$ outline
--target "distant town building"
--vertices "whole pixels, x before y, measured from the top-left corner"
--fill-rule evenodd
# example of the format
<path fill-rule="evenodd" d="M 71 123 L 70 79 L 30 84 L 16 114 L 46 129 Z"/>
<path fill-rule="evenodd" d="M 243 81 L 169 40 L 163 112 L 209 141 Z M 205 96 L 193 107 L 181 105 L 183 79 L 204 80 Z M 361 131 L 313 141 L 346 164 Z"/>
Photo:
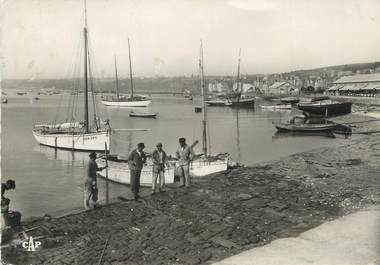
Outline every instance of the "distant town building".
<path fill-rule="evenodd" d="M 347 76 L 342 77 L 334 82 L 330 88 L 327 91 L 328 94 L 336 95 L 353 96 L 378 96 L 380 93 L 380 73 L 374 73 L 372 74 L 362 74 Z"/>
<path fill-rule="evenodd" d="M 294 94 L 299 94 L 299 90 L 295 85 L 290 82 L 286 81 L 281 81 L 283 82 L 276 82 L 270 86 L 266 89 L 268 91 L 264 91 L 265 93 L 270 94 L 289 94 L 287 95 Z"/>

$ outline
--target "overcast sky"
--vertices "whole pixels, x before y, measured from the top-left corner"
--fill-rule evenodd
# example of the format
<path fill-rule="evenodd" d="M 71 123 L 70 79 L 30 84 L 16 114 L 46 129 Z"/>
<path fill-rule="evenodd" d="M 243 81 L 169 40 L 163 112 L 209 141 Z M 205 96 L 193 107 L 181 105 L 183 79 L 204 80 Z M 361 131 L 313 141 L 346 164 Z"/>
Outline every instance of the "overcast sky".
<path fill-rule="evenodd" d="M 87 0 L 88 16 L 88 27 L 98 75 L 106 77 L 113 76 L 113 56 L 117 56 L 120 76 L 124 77 L 128 75 L 128 56 L 127 39 L 129 35 L 131 43 L 134 72 L 137 76 L 150 76 L 158 74 L 171 76 L 197 74 L 197 64 L 199 49 L 199 40 L 203 39 L 206 74 L 215 75 L 236 74 L 238 50 L 242 48 L 242 73 L 271 73 L 333 65 L 376 61 L 380 61 L 380 0 L 207 0 Z M 3 0 L 1 15 L 1 42 L 2 74 L 3 78 L 31 78 L 72 77 L 74 60 L 78 53 L 78 46 L 82 37 L 83 15 L 83 1 L 76 0 Z"/>

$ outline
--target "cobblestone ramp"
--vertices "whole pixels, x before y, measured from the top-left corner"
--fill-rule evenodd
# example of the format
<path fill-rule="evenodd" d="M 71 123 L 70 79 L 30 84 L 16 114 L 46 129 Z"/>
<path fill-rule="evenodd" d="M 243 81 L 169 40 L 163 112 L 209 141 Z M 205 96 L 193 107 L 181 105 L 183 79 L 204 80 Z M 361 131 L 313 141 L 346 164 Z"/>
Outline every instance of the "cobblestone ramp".
<path fill-rule="evenodd" d="M 332 148 L 322 148 L 309 152 L 293 155 L 280 160 L 265 163 L 252 167 L 236 169 L 224 174 L 216 174 L 195 180 L 191 190 L 175 189 L 137 201 L 119 202 L 93 210 L 57 218 L 44 218 L 24 223 L 24 229 L 32 229 L 28 235 L 43 236 L 42 248 L 34 252 L 28 252 L 19 247 L 9 247 L 2 250 L 2 258 L 12 264 L 97 264 L 107 239 L 108 245 L 104 253 L 104 264 L 205 264 L 214 262 L 254 247 L 263 245 L 275 239 L 297 235 L 324 222 L 357 210 L 365 206 L 380 203 L 380 181 L 379 174 L 380 136 L 370 136 L 352 141 L 347 139 L 347 144 Z"/>

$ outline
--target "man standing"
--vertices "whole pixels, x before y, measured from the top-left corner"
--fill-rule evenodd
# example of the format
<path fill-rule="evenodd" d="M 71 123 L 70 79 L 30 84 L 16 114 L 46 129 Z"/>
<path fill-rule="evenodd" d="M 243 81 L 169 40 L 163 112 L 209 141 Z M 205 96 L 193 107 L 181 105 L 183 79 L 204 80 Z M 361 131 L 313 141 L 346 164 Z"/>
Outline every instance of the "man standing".
<path fill-rule="evenodd" d="M 159 178 L 159 185 L 158 189 L 160 193 L 165 184 L 165 180 L 164 173 L 165 165 L 167 165 L 167 157 L 166 153 L 162 148 L 162 143 L 158 143 L 156 146 L 157 148 L 153 153 L 152 155 L 153 165 L 152 188 L 153 193 L 151 194 L 155 194 L 156 192 L 157 178 Z"/>
<path fill-rule="evenodd" d="M 140 143 L 137 145 L 137 149 L 134 149 L 130 154 L 128 158 L 128 161 L 130 170 L 130 174 L 131 180 L 130 179 L 131 190 L 134 195 L 136 201 L 139 197 L 140 181 L 140 177 L 143 166 L 146 162 L 146 156 L 143 150 L 145 147 L 144 143 Z"/>
<path fill-rule="evenodd" d="M 190 187 L 190 175 L 189 171 L 190 167 L 190 163 L 194 155 L 192 148 L 186 144 L 186 139 L 184 138 L 179 138 L 179 142 L 180 146 L 176 152 L 176 155 L 179 160 L 178 165 L 178 169 L 180 177 L 180 187 L 186 186 L 186 189 Z"/>
<path fill-rule="evenodd" d="M 10 179 L 11 180 L 7 180 L 6 183 L 2 183 L 1 186 L 1 198 L 4 199 L 5 199 L 4 195 L 6 190 L 10 190 L 10 189 L 14 190 L 16 187 L 15 181 Z"/>
<path fill-rule="evenodd" d="M 94 207 L 98 206 L 97 205 L 98 196 L 97 179 L 97 171 L 100 171 L 106 168 L 106 166 L 102 167 L 98 167 L 98 166 L 95 160 L 96 160 L 97 154 L 93 152 L 89 155 L 90 159 L 87 168 L 87 172 L 85 181 L 84 194 L 84 206 L 86 210 L 90 209 L 90 198 L 92 199 Z"/>

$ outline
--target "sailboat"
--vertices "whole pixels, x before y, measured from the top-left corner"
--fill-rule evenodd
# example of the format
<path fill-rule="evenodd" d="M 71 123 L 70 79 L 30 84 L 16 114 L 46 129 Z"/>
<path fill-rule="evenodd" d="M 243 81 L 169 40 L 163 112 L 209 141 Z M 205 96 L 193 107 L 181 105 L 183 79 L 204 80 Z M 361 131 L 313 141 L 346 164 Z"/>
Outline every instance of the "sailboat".
<path fill-rule="evenodd" d="M 58 124 L 38 124 L 33 127 L 33 135 L 40 144 L 56 148 L 65 149 L 87 151 L 109 151 L 111 139 L 111 131 L 109 122 L 104 123 L 105 128 L 101 128 L 101 123 L 94 106 L 94 122 L 92 126 L 90 126 L 89 117 L 89 80 L 91 85 L 91 92 L 93 95 L 88 43 L 87 14 L 86 2 L 84 2 L 84 13 L 85 15 L 83 31 L 84 41 L 84 92 L 84 120 L 79 121 L 71 117 L 71 120 Z"/>
<path fill-rule="evenodd" d="M 202 149 L 203 153 L 200 157 L 193 159 L 190 165 L 190 173 L 192 176 L 199 177 L 218 172 L 226 171 L 228 166 L 229 160 L 229 156 L 224 154 L 218 155 L 212 155 L 208 154 L 207 143 L 207 115 L 206 98 L 207 98 L 205 86 L 204 69 L 203 45 L 201 41 L 200 48 L 199 68 L 200 76 L 200 83 L 202 103 L 203 114 L 202 121 Z"/>
<path fill-rule="evenodd" d="M 117 76 L 117 70 L 116 57 L 115 60 L 116 84 L 116 96 L 107 97 L 103 97 L 101 101 L 102 104 L 106 106 L 130 107 L 146 107 L 151 103 L 151 99 L 145 96 L 141 95 L 135 95 L 133 90 L 134 88 L 132 70 L 132 68 L 130 46 L 129 37 L 128 40 L 129 61 L 130 75 L 130 86 L 131 92 L 130 96 L 120 96 L 119 94 L 119 90 Z"/>
<path fill-rule="evenodd" d="M 236 90 L 228 94 L 227 93 L 227 98 L 230 103 L 232 103 L 230 107 L 254 107 L 254 104 L 255 98 L 251 96 L 243 94 L 242 91 L 243 84 L 241 80 L 240 70 L 241 56 L 241 49 L 239 49 L 238 68 L 236 82 Z"/>

